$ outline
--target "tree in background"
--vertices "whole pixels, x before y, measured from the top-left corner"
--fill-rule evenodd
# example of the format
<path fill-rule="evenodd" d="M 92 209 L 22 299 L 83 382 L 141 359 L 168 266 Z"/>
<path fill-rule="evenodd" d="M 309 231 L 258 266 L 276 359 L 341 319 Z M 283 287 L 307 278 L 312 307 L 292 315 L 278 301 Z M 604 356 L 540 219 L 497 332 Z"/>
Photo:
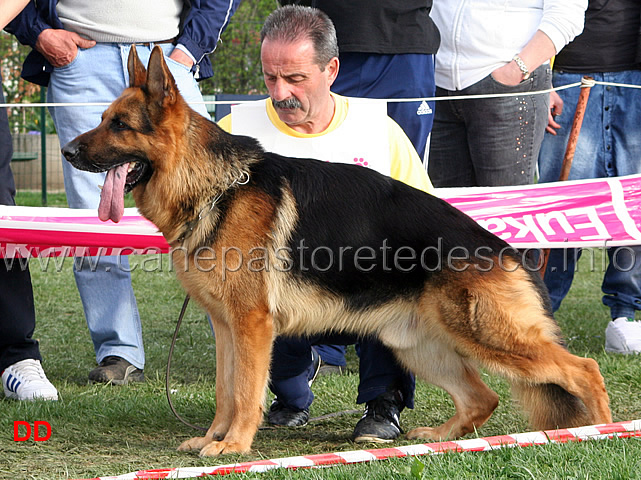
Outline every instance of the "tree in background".
<path fill-rule="evenodd" d="M 224 33 L 216 50 L 210 57 L 214 70 L 214 76 L 199 83 L 204 95 L 213 95 L 222 93 L 231 94 L 252 94 L 267 93 L 263 79 L 260 61 L 260 38 L 259 34 L 265 19 L 279 4 L 277 0 L 243 0 L 232 18 L 228 27 Z"/>
<path fill-rule="evenodd" d="M 22 63 L 31 48 L 20 45 L 14 37 L 0 30 L 0 68 L 2 68 L 3 85 L 2 86 L 6 102 L 12 104 L 40 102 L 40 86 L 27 82 L 20 78 Z M 34 108 L 7 108 L 10 127 L 14 133 L 40 130 L 40 111 Z M 47 129 L 53 131 L 53 122 L 47 121 Z"/>

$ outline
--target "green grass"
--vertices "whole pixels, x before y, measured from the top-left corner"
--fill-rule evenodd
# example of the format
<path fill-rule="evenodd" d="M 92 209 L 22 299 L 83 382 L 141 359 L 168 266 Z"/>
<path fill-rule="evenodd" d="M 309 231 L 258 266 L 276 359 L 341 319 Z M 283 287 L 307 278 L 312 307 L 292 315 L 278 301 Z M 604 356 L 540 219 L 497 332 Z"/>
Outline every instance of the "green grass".
<path fill-rule="evenodd" d="M 42 193 L 39 191 L 18 191 L 15 198 L 16 204 L 23 206 L 43 206 L 42 201 Z M 63 193 L 47 193 L 47 206 L 52 207 L 67 207 L 66 195 Z"/>
<path fill-rule="evenodd" d="M 34 206 L 38 207 L 43 206 L 42 195 L 41 191 L 18 191 L 15 198 L 16 205 L 27 206 Z M 52 207 L 68 207 L 65 192 L 54 192 L 52 193 L 47 193 L 47 201 L 45 206 Z M 125 196 L 125 207 L 134 207 L 135 204 L 130 193 Z"/>
<path fill-rule="evenodd" d="M 45 370 L 61 394 L 60 402 L 15 402 L 0 398 L 0 479 L 67 479 L 117 475 L 141 469 L 193 466 L 212 466 L 236 462 L 365 448 L 348 441 L 359 414 L 348 414 L 317 422 L 300 429 L 260 430 L 250 454 L 201 459 L 196 454 L 176 452 L 175 448 L 186 438 L 200 434 L 174 419 L 164 396 L 164 375 L 169 345 L 184 296 L 164 258 L 163 266 L 152 273 L 134 269 L 133 280 L 143 324 L 147 360 L 146 383 L 122 388 L 87 384 L 87 374 L 96 362 L 71 270 L 72 260 L 66 259 L 58 270 L 52 261 L 47 270 L 38 258 L 31 261 L 38 322 L 35 335 L 41 342 Z M 473 454 L 449 454 L 413 459 L 386 460 L 364 465 L 334 467 L 320 470 L 274 471 L 263 474 L 231 475 L 235 478 L 243 477 L 312 479 L 469 478 L 544 479 L 636 478 L 640 477 L 641 439 L 614 439 L 563 445 L 551 445 Z M 600 304 L 601 273 L 582 268 L 557 318 L 574 353 L 595 358 L 600 364 L 608 387 L 615 422 L 641 418 L 641 365 L 638 357 L 609 355 L 603 351 L 604 333 L 609 311 Z M 193 423 L 208 427 L 215 409 L 214 386 L 214 341 L 204 313 L 191 303 L 178 339 L 171 375 L 174 402 L 180 414 Z M 311 416 L 355 409 L 357 358 L 350 352 L 347 375 L 318 378 L 314 385 L 315 398 Z M 403 412 L 401 421 L 405 429 L 442 422 L 454 412 L 449 396 L 436 388 L 418 383 L 416 410 Z M 511 401 L 507 383 L 498 377 L 484 375 L 484 380 L 500 395 L 501 403 L 489 422 L 476 433 L 480 437 L 529 431 L 527 424 Z M 13 421 L 49 421 L 53 434 L 48 442 L 13 442 Z M 133 265 L 141 266 L 150 257 L 133 257 Z M 402 439 L 393 446 L 412 444 Z"/>

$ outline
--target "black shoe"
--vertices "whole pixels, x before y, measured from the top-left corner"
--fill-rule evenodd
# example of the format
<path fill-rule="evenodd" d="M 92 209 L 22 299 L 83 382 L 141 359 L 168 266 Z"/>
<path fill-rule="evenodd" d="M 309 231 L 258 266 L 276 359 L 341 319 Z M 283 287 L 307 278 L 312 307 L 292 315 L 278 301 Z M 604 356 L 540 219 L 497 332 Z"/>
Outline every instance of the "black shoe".
<path fill-rule="evenodd" d="M 275 397 L 268 411 L 267 420 L 269 424 L 277 426 L 294 427 L 301 427 L 307 425 L 309 418 L 309 409 L 297 410 L 288 407 L 280 402 Z"/>
<path fill-rule="evenodd" d="M 320 355 L 314 347 L 311 348 L 312 364 L 312 375 L 310 379 L 309 377 L 308 384 L 310 388 L 319 374 L 321 367 L 322 363 Z"/>
<path fill-rule="evenodd" d="M 100 362 L 99 366 L 92 370 L 89 374 L 89 380 L 95 383 L 110 383 L 116 385 L 126 385 L 131 382 L 144 382 L 144 375 L 143 370 L 137 368 L 126 360 L 117 356 L 107 356 Z"/>
<path fill-rule="evenodd" d="M 346 368 L 342 366 L 329 364 L 322 361 L 319 369 L 318 376 L 331 375 L 342 375 Z"/>
<path fill-rule="evenodd" d="M 367 402 L 364 414 L 355 427 L 353 435 L 353 440 L 358 443 L 370 442 L 379 443 L 389 443 L 396 439 L 402 432 L 399 422 L 399 416 L 403 406 L 402 394 L 399 391 L 393 390 L 380 395 L 370 402 Z"/>
<path fill-rule="evenodd" d="M 276 397 L 272 403 L 268 411 L 267 420 L 269 424 L 278 426 L 295 427 L 305 426 L 309 419 L 309 409 L 299 410 L 289 407 L 279 401 Z M 312 364 L 311 377 L 307 380 L 310 387 L 317 376 L 321 365 L 320 355 L 312 346 Z"/>

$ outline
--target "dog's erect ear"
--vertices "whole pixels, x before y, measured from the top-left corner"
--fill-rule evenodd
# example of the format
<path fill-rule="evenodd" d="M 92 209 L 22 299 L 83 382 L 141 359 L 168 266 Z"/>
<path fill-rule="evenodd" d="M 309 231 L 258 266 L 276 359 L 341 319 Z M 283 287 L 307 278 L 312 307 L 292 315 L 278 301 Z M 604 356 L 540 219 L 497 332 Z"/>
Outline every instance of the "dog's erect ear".
<path fill-rule="evenodd" d="M 178 89 L 171 73 L 165 62 L 162 49 L 156 45 L 151 54 L 148 66 L 147 81 L 147 90 L 154 100 L 164 107 L 175 103 L 178 95 Z"/>
<path fill-rule="evenodd" d="M 128 70 L 130 83 L 130 87 L 139 87 L 145 84 L 147 78 L 147 74 L 146 70 L 144 66 L 137 55 L 137 51 L 135 45 L 132 45 L 129 53 L 128 60 Z"/>

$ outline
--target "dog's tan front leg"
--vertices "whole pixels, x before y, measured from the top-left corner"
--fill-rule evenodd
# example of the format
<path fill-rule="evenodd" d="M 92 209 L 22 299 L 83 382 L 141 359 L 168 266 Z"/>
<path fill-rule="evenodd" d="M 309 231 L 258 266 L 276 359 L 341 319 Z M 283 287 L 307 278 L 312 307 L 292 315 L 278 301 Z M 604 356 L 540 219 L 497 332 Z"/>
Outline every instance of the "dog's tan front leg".
<path fill-rule="evenodd" d="M 214 322 L 216 337 L 216 410 L 214 419 L 207 435 L 214 440 L 222 440 L 227 433 L 231 424 L 234 412 L 233 394 L 235 382 L 234 370 L 235 370 L 233 350 L 233 338 L 228 324 L 224 322 Z"/>
<path fill-rule="evenodd" d="M 266 308 L 254 310 L 236 321 L 230 322 L 231 333 L 233 348 L 233 416 L 228 432 L 221 441 L 214 441 L 204 446 L 200 452 L 200 456 L 215 456 L 223 453 L 248 452 L 262 419 L 265 393 L 267 386 L 273 338 L 272 319 Z"/>
<path fill-rule="evenodd" d="M 225 321 L 221 319 L 221 315 L 211 315 L 216 341 L 216 411 L 214 419 L 210 427 L 204 437 L 195 437 L 185 441 L 178 447 L 178 451 L 199 450 L 213 441 L 218 441 L 223 439 L 229 429 L 233 416 L 234 367 L 233 363 L 234 359 L 231 331 Z"/>

